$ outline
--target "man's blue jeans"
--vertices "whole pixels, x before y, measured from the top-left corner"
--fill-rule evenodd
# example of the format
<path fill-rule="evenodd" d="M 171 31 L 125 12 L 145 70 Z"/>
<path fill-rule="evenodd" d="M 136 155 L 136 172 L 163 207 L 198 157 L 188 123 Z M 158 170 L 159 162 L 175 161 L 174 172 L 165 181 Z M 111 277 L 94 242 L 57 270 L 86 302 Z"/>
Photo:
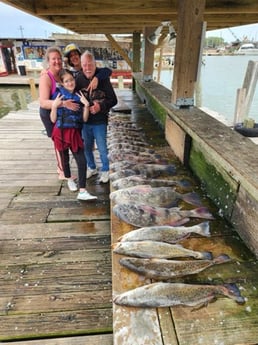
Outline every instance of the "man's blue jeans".
<path fill-rule="evenodd" d="M 87 162 L 88 167 L 91 169 L 96 169 L 96 165 L 93 152 L 94 144 L 94 139 L 96 140 L 96 144 L 99 152 L 102 165 L 101 171 L 109 171 L 109 165 L 107 145 L 107 124 L 95 124 L 95 125 L 84 123 L 83 125 L 82 134 L 84 141 L 84 151 Z"/>

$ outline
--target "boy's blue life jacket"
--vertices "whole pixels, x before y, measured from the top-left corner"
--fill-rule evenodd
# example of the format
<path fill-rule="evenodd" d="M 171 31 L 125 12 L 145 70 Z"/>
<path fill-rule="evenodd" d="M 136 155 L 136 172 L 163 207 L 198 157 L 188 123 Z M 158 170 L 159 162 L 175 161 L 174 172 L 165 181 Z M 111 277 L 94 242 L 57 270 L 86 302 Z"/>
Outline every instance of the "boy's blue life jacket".
<path fill-rule="evenodd" d="M 57 88 L 55 93 L 52 97 L 54 100 L 59 93 L 63 96 L 62 100 L 64 101 L 70 99 L 72 100 L 80 106 L 78 111 L 73 111 L 67 108 L 63 107 L 61 107 L 57 108 L 57 120 L 55 126 L 59 128 L 82 128 L 83 122 L 83 105 L 80 101 L 80 97 L 76 94 L 75 93 L 71 93 L 63 87 L 58 87 L 60 88 Z"/>

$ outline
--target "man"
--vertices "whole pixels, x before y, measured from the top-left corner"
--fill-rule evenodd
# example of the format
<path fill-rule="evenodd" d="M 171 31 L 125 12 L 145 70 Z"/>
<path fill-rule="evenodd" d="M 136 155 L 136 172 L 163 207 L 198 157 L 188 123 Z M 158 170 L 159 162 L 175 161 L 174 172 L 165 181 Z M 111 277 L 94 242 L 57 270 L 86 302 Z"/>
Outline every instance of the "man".
<path fill-rule="evenodd" d="M 88 178 L 98 173 L 94 157 L 93 148 L 95 139 L 102 165 L 101 170 L 100 178 L 99 182 L 106 183 L 109 181 L 109 165 L 107 145 L 107 134 L 108 114 L 110 109 L 117 104 L 117 98 L 109 78 L 101 79 L 99 80 L 97 88 L 91 91 L 88 91 L 88 86 L 99 70 L 96 66 L 96 62 L 94 56 L 91 52 L 87 51 L 82 54 L 81 59 L 82 72 L 79 73 L 76 79 L 76 89 L 82 91 L 90 102 L 90 107 L 89 109 L 90 113 L 88 121 L 84 123 L 82 132 L 85 146 L 85 154 L 88 166 L 87 177 Z"/>

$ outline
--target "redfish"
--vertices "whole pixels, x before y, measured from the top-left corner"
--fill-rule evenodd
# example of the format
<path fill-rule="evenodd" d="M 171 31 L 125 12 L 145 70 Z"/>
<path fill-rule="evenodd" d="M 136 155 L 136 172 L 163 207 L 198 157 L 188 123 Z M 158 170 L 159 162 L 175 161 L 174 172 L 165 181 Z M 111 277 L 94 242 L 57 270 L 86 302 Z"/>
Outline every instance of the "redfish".
<path fill-rule="evenodd" d="M 120 242 L 112 244 L 113 252 L 119 254 L 130 256 L 145 258 L 175 258 L 192 257 L 198 259 L 208 259 L 208 260 L 212 259 L 212 254 L 209 252 L 203 252 L 195 251 L 185 248 L 181 245 L 164 243 L 165 242 L 151 241 L 148 240 L 144 241 Z"/>
<path fill-rule="evenodd" d="M 190 210 L 183 210 L 177 207 L 167 208 L 150 206 L 141 204 L 127 203 L 122 204 L 116 204 L 113 208 L 113 213 L 120 219 L 125 222 L 133 225 L 137 227 L 142 227 L 158 225 L 170 225 L 174 226 L 178 225 L 182 225 L 188 222 L 191 217 L 198 218 L 214 219 L 212 215 L 206 207 L 201 207 L 196 209 Z"/>
<path fill-rule="evenodd" d="M 138 185 L 145 185 L 143 184 L 149 185 L 153 187 L 159 187 L 174 186 L 182 188 L 189 188 L 191 185 L 189 181 L 184 180 L 154 179 L 148 179 L 143 177 L 139 175 L 134 175 L 130 176 L 118 179 L 117 180 L 112 182 L 112 188 L 115 190 L 131 187 Z"/>
<path fill-rule="evenodd" d="M 213 285 L 196 285 L 192 284 L 176 283 L 157 282 L 148 285 L 142 286 L 116 296 L 113 300 L 117 305 L 136 307 L 150 308 L 163 307 L 184 306 L 193 307 L 196 309 L 205 306 L 209 303 L 215 301 L 220 296 L 224 296 L 232 299 L 240 304 L 245 304 L 245 298 L 241 296 L 239 289 L 235 284 Z"/>
<path fill-rule="evenodd" d="M 231 261 L 230 257 L 225 254 L 220 255 L 212 260 L 172 260 L 152 258 L 153 259 L 137 258 L 131 257 L 125 258 L 121 258 L 119 262 L 123 266 L 139 274 L 151 279 L 164 280 L 176 278 L 188 275 L 196 274 L 214 265 L 219 264 L 225 263 Z"/>
<path fill-rule="evenodd" d="M 157 206 L 168 207 L 174 206 L 179 199 L 196 206 L 201 206 L 201 202 L 199 196 L 195 193 L 184 193 L 186 194 L 178 193 L 174 188 L 168 187 L 153 187 L 149 185 L 139 185 L 125 188 L 115 191 L 110 194 L 110 199 L 116 203 L 129 203 L 131 202 L 139 204 L 145 204 L 153 206 Z"/>
<path fill-rule="evenodd" d="M 177 226 L 175 227 L 166 225 L 160 226 L 145 227 L 131 231 L 125 234 L 119 238 L 119 241 L 142 241 L 146 240 L 159 241 L 169 243 L 176 243 L 183 239 L 189 237 L 191 233 L 195 233 L 206 237 L 210 237 L 209 222 L 204 222 L 199 224 L 188 227 L 182 226 Z"/>

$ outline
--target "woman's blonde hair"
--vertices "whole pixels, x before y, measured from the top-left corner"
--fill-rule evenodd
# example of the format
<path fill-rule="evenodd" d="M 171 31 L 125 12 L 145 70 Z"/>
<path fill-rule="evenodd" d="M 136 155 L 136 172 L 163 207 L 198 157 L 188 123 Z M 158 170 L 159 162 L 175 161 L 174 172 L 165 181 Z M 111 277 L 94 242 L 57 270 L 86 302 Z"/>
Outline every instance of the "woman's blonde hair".
<path fill-rule="evenodd" d="M 43 64 L 45 69 L 48 66 L 49 58 L 50 53 L 57 52 L 55 53 L 59 53 L 61 58 L 62 58 L 62 53 L 59 47 L 55 46 L 50 46 L 52 47 L 48 47 L 45 54 L 44 59 L 45 57 Z"/>

